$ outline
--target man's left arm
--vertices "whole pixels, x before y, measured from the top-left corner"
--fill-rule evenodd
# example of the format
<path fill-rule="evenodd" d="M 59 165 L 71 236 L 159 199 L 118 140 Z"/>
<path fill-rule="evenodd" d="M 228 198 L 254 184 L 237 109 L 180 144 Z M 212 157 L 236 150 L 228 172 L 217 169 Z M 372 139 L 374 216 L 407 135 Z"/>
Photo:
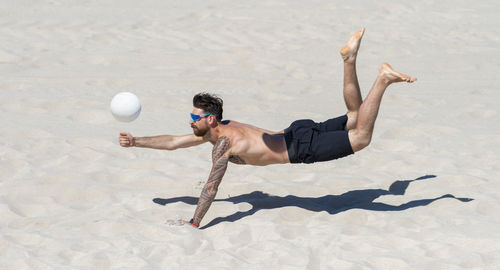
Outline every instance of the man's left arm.
<path fill-rule="evenodd" d="M 229 138 L 224 136 L 219 138 L 214 146 L 212 153 L 212 157 L 213 165 L 208 180 L 203 189 L 201 193 L 195 213 L 192 220 L 190 222 L 193 226 L 198 227 L 201 221 L 208 210 L 211 204 L 215 198 L 219 186 L 227 168 L 230 154 L 230 142 Z"/>

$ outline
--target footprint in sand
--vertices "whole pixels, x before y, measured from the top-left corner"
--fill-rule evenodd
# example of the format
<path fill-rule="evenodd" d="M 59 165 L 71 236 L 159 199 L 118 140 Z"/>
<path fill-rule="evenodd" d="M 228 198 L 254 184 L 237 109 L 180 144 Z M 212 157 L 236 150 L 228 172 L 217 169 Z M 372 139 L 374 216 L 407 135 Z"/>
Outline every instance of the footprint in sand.
<path fill-rule="evenodd" d="M 203 189 L 204 185 L 205 185 L 206 181 L 199 181 L 194 188 L 197 189 Z"/>
<path fill-rule="evenodd" d="M 166 223 L 168 226 L 183 226 L 185 224 L 183 220 L 182 219 L 178 219 L 176 220 L 167 220 Z"/>

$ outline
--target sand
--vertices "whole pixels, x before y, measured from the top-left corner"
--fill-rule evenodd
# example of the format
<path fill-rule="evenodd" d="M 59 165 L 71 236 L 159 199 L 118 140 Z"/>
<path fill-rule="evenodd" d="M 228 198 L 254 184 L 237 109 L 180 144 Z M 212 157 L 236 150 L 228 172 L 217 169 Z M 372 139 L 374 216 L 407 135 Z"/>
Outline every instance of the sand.
<path fill-rule="evenodd" d="M 496 79 L 500 70 L 499 5 L 494 1 L 422 1 L 418 2 L 368 1 L 107 1 L 3 1 L 0 8 L 0 269 L 500 269 L 500 184 L 498 180 L 500 140 L 500 93 Z M 225 99 L 225 119 L 233 119 L 273 130 L 281 130 L 297 119 L 309 118 L 320 121 L 346 113 L 342 97 L 342 61 L 338 52 L 350 35 L 364 25 L 366 31 L 358 58 L 358 74 L 363 95 L 369 91 L 381 62 L 388 61 L 396 70 L 418 77 L 417 83 L 392 85 L 384 97 L 371 146 L 355 155 L 335 161 L 310 165 L 277 165 L 261 167 L 230 165 L 213 204 L 202 223 L 202 231 L 179 225 L 175 220 L 192 218 L 197 198 L 210 170 L 210 144 L 172 152 L 147 149 L 124 149 L 117 144 L 119 131 L 129 131 L 135 136 L 191 133 L 188 123 L 192 96 L 199 91 L 217 92 Z M 144 107 L 139 118 L 130 124 L 115 121 L 108 108 L 113 95 L 122 91 L 137 93 Z"/>

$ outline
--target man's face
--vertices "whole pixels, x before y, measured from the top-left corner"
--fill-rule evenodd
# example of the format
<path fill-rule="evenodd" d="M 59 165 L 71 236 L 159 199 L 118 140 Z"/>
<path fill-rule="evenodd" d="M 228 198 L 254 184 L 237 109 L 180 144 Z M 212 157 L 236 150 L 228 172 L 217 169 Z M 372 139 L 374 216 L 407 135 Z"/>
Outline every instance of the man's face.
<path fill-rule="evenodd" d="M 191 118 L 189 122 L 193 130 L 194 135 L 201 137 L 205 135 L 209 130 L 210 129 L 208 123 L 207 117 L 202 117 L 201 119 L 195 122 L 194 122 Z M 192 111 L 193 114 L 202 115 L 206 114 L 203 110 L 198 108 L 194 108 Z"/>

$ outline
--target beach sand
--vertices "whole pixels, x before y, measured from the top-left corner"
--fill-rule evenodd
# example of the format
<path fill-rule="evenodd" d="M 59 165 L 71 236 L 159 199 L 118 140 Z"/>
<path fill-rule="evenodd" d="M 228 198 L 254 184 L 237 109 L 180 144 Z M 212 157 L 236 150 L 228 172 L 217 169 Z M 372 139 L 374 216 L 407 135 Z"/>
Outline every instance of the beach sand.
<path fill-rule="evenodd" d="M 500 92 L 495 79 L 500 69 L 500 24 L 497 18 L 500 8 L 496 1 L 425 1 L 416 3 L 385 1 L 127 1 L 20 1 L 0 3 L 0 217 L 0 269 L 500 269 L 500 182 L 497 175 L 500 170 Z M 371 146 L 354 155 L 334 161 L 309 165 L 276 165 L 264 167 L 230 165 L 215 200 L 202 223 L 203 230 L 177 224 L 179 219 L 190 219 L 211 166 L 211 144 L 171 152 L 118 146 L 118 132 L 126 131 L 138 136 L 191 134 L 188 122 L 192 96 L 201 91 L 217 92 L 225 101 L 224 119 L 233 119 L 271 130 L 285 129 L 293 120 L 308 118 L 319 121 L 346 113 L 342 93 L 343 65 L 338 52 L 352 33 L 363 26 L 367 28 L 358 57 L 358 74 L 363 96 L 367 95 L 382 62 L 389 62 L 395 69 L 418 78 L 416 84 L 393 84 L 384 96 Z M 132 91 L 142 100 L 142 114 L 132 123 L 117 123 L 108 109 L 112 96 L 121 91 Z"/>

